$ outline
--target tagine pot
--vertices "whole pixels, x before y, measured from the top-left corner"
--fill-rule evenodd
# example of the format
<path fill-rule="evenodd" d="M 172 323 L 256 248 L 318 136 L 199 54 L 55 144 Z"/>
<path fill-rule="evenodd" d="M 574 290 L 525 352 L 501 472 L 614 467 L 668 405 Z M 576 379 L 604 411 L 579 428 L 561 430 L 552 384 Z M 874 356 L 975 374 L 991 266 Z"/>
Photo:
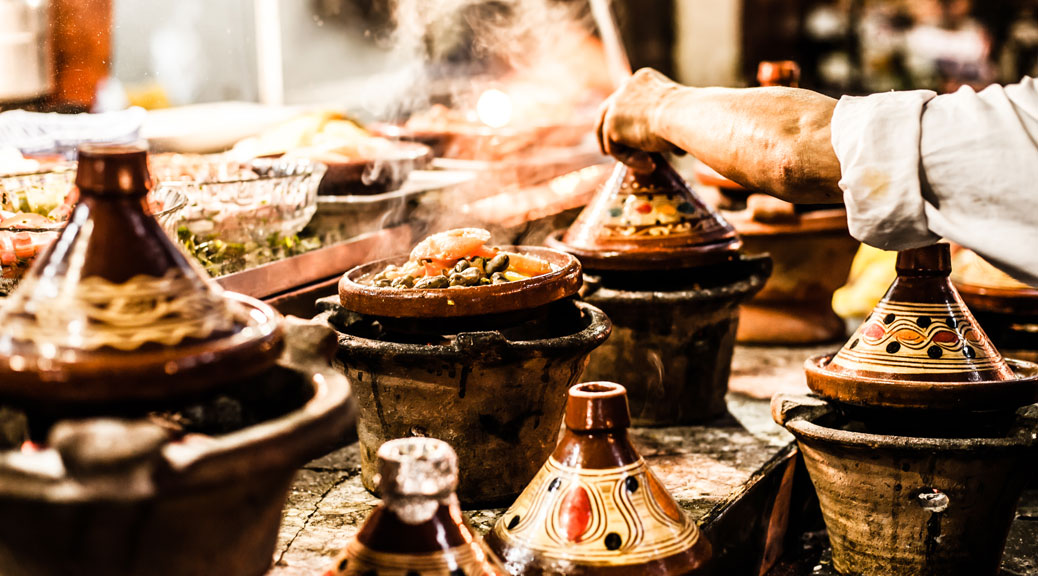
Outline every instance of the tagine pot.
<path fill-rule="evenodd" d="M 703 566 L 711 556 L 711 547 L 694 522 L 686 516 L 628 439 L 627 431 L 630 421 L 624 386 L 608 382 L 592 382 L 571 387 L 566 407 L 565 431 L 557 447 L 524 492 L 496 523 L 486 540 L 510 573 L 517 575 L 636 575 L 655 576 L 688 574 Z"/>
<path fill-rule="evenodd" d="M 512 248 L 551 261 L 556 271 L 524 281 L 490 286 L 428 290 L 405 290 L 370 286 L 356 281 L 398 259 L 388 259 L 348 271 L 340 283 L 340 301 L 324 300 L 319 305 L 328 310 L 319 317 L 338 331 L 339 360 L 357 398 L 362 480 L 366 488 L 377 493 L 375 452 L 389 439 L 423 435 L 448 442 L 458 454 L 461 468 L 457 495 L 464 506 L 506 504 L 520 492 L 556 444 L 567 388 L 579 380 L 589 353 L 608 337 L 612 324 L 597 307 L 570 298 L 580 285 L 580 264 L 569 255 L 542 248 L 520 247 Z"/>
<path fill-rule="evenodd" d="M 0 396 L 52 412 L 73 411 L 103 412 L 117 405 L 142 405 L 211 393 L 230 379 L 260 374 L 273 365 L 282 349 L 277 315 L 269 306 L 250 298 L 225 292 L 195 267 L 144 207 L 151 182 L 144 145 L 82 145 L 79 150 L 76 182 L 80 198 L 59 237 L 36 262 L 0 309 Z"/>
<path fill-rule="evenodd" d="M 258 576 L 268 571 L 275 549 L 283 507 L 297 468 L 352 436 L 354 414 L 347 381 L 329 366 L 335 338 L 326 327 L 295 321 L 284 326 L 286 348 L 278 363 L 262 374 L 228 387 L 223 393 L 177 412 L 176 422 L 203 413 L 219 424 L 202 424 L 171 432 L 169 421 L 148 417 L 63 420 L 50 427 L 44 441 L 22 446 L 6 435 L 0 445 L 0 573 L 6 576 L 40 576 L 74 574 L 171 576 L 189 574 Z M 7 430 L 19 420 L 8 411 L 2 427 Z M 241 417 L 226 423 L 228 407 Z"/>
<path fill-rule="evenodd" d="M 836 354 L 811 358 L 805 364 L 808 386 L 817 394 L 849 409 L 881 415 L 899 411 L 918 414 L 951 413 L 971 413 L 1008 411 L 1038 401 L 1038 364 L 1004 358 L 990 341 L 950 281 L 951 263 L 950 249 L 946 243 L 899 252 L 896 264 L 897 277 L 886 294 L 858 329 Z"/>
<path fill-rule="evenodd" d="M 655 171 L 642 174 L 618 163 L 611 177 L 570 228 L 549 238 L 549 245 L 579 257 L 587 274 L 581 298 L 605 311 L 614 324 L 613 336 L 592 354 L 584 379 L 626 381 L 635 425 L 641 426 L 667 426 L 699 423 L 726 413 L 724 401 L 739 318 L 739 306 L 763 288 L 772 266 L 766 256 L 750 258 L 741 254 L 742 243 L 732 226 L 708 207 L 661 156 L 655 155 Z"/>
<path fill-rule="evenodd" d="M 447 443 L 431 438 L 408 438 L 388 441 L 377 452 L 378 480 L 383 502 L 369 514 L 359 532 L 349 543 L 324 576 L 365 576 L 373 574 L 463 574 L 469 576 L 507 576 L 496 557 L 482 542 L 465 520 L 454 492 L 458 481 L 458 458 Z"/>
<path fill-rule="evenodd" d="M 864 432 L 845 418 L 832 404 L 813 397 L 778 394 L 772 401 L 773 418 L 796 437 L 804 463 L 817 493 L 832 549 L 833 567 L 842 574 L 858 576 L 887 576 L 897 574 L 920 576 L 994 576 L 1000 573 L 1000 560 L 1019 497 L 1038 457 L 1038 410 L 1032 405 L 1005 419 L 1008 429 L 998 434 L 960 437 L 923 437 Z"/>

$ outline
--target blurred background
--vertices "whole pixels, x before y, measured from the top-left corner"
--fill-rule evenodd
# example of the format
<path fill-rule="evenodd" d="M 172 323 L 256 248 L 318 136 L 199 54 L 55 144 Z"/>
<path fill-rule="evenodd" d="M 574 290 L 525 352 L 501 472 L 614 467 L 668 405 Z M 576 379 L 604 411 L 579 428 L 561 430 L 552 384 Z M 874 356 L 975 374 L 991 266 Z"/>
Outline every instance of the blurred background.
<path fill-rule="evenodd" d="M 500 21 L 502 12 L 544 5 L 569 9 L 575 29 L 586 24 L 596 34 L 585 2 L 573 0 L 516 1 L 444 0 L 436 2 L 361 0 L 0 0 L 0 106 L 68 111 L 109 110 L 134 105 L 153 108 L 229 100 L 275 104 L 330 104 L 382 114 L 378 100 L 399 102 L 400 95 L 414 90 L 415 57 L 420 53 L 425 66 L 423 81 L 461 73 L 484 72 L 495 65 L 473 40 Z M 753 86 L 759 60 L 796 60 L 802 68 L 801 86 L 834 95 L 911 88 L 951 91 L 962 85 L 981 86 L 1038 74 L 1038 0 L 616 0 L 612 5 L 633 66 L 652 66 L 690 85 Z M 566 32 L 557 26 L 543 26 L 545 14 L 529 14 L 523 33 L 538 36 L 558 55 L 581 51 L 579 43 L 564 43 Z M 575 70 L 584 69 L 594 56 L 588 56 Z"/>

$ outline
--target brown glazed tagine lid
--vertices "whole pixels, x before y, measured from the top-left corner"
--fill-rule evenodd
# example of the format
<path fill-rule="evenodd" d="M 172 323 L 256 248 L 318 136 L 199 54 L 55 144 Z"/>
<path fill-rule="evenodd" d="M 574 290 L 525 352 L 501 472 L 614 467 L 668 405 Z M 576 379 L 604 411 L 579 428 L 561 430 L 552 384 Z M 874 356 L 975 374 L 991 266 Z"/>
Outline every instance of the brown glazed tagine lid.
<path fill-rule="evenodd" d="M 455 491 L 458 479 L 457 456 L 447 443 L 433 438 L 414 437 L 387 441 L 377 451 L 379 473 L 377 478 L 383 503 L 371 512 L 355 538 L 350 541 L 333 566 L 323 576 L 366 576 L 376 574 L 425 575 L 507 576 L 492 552 L 485 548 L 480 539 L 465 522 Z"/>
<path fill-rule="evenodd" d="M 151 184 L 144 145 L 85 145 L 80 148 L 76 181 L 80 199 L 59 238 L 36 263 L 0 310 L 0 398 L 52 405 L 89 405 L 160 400 L 206 391 L 264 370 L 275 362 L 282 346 L 277 313 L 257 300 L 223 291 L 197 271 L 143 206 Z"/>
<path fill-rule="evenodd" d="M 684 575 L 702 566 L 711 556 L 711 546 L 636 451 L 626 435 L 630 420 L 626 391 L 622 385 L 607 382 L 581 383 L 570 388 L 566 409 L 564 434 L 552 455 L 517 500 L 498 521 L 486 540 L 512 574 L 635 575 Z"/>
<path fill-rule="evenodd" d="M 661 270 L 671 268 L 689 268 L 726 262 L 736 257 L 742 244 L 734 228 L 704 202 L 661 155 L 652 154 L 655 170 L 642 174 L 618 162 L 610 178 L 560 239 L 556 235 L 548 243 L 577 256 L 585 268 L 596 271 L 609 270 Z"/>
<path fill-rule="evenodd" d="M 814 357 L 806 362 L 807 382 L 812 390 L 830 400 L 858 407 L 969 411 L 1007 410 L 1035 402 L 1038 398 L 1038 365 L 1004 359 L 982 330 L 949 280 L 951 261 L 949 246 L 943 243 L 899 252 L 896 265 L 897 277 L 883 298 L 842 349 L 833 356 Z"/>

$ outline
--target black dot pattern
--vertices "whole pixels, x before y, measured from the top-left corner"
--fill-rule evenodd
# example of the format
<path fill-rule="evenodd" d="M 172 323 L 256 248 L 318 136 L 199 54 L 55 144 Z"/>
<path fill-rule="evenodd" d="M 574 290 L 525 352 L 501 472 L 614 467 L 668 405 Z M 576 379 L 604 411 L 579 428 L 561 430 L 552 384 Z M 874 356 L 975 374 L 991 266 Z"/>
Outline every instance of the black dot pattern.
<path fill-rule="evenodd" d="M 348 566 L 348 558 L 344 558 L 339 562 L 338 567 L 338 571 L 340 572 L 344 572 Z"/>
<path fill-rule="evenodd" d="M 548 492 L 553 492 L 557 490 L 561 484 L 561 480 L 558 478 L 554 478 L 549 484 L 547 488 Z"/>
<path fill-rule="evenodd" d="M 461 568 L 457 568 L 449 572 L 450 576 L 466 576 L 465 572 Z"/>
<path fill-rule="evenodd" d="M 520 522 L 520 516 L 515 514 L 509 521 L 507 525 L 507 530 L 513 530 Z"/>
<path fill-rule="evenodd" d="M 924 329 L 928 328 L 932 322 L 930 317 L 926 316 L 922 316 L 917 319 L 918 326 Z"/>
<path fill-rule="evenodd" d="M 639 487 L 639 483 L 636 477 L 631 476 L 625 479 L 625 488 L 628 493 L 632 494 L 636 492 Z"/>
<path fill-rule="evenodd" d="M 889 313 L 884 317 L 883 322 L 888 325 L 892 323 L 895 319 L 896 318 L 894 314 L 893 313 Z"/>
<path fill-rule="evenodd" d="M 622 544 L 622 540 L 619 534 L 611 532 L 607 534 L 604 540 L 605 545 L 608 550 L 615 550 L 619 549 Z"/>
<path fill-rule="evenodd" d="M 891 354 L 895 354 L 899 351 L 901 347 L 900 343 L 896 342 L 890 342 L 886 347 L 886 351 Z"/>
<path fill-rule="evenodd" d="M 943 351 L 938 345 L 933 345 L 928 348 L 927 351 L 928 356 L 932 359 L 938 359 L 943 355 Z"/>
<path fill-rule="evenodd" d="M 966 358 L 972 359 L 976 358 L 977 354 L 974 348 L 970 346 L 966 345 L 963 349 L 963 353 Z"/>
<path fill-rule="evenodd" d="M 849 349 L 854 349 L 858 344 L 859 343 L 859 339 L 855 338 L 850 344 L 849 347 Z"/>

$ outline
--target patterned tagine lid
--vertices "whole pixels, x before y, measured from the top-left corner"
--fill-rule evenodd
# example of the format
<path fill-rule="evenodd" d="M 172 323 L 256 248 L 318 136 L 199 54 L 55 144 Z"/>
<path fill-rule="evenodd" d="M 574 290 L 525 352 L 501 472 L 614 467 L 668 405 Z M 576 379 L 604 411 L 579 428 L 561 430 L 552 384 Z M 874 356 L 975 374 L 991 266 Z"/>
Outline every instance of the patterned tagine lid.
<path fill-rule="evenodd" d="M 416 576 L 507 576 L 495 556 L 482 543 L 465 522 L 455 492 L 458 477 L 457 456 L 447 443 L 436 439 L 415 437 L 387 441 L 377 452 L 379 474 L 377 479 L 384 502 L 370 514 L 357 535 L 348 545 L 325 576 L 411 575 Z"/>
<path fill-rule="evenodd" d="M 513 505 L 501 518 L 487 537 L 490 547 L 497 552 L 512 574 L 683 575 L 701 566 L 711 556 L 711 547 L 633 447 L 626 435 L 630 420 L 626 391 L 620 384 L 597 382 L 574 385 L 570 390 L 565 415 L 566 430 L 554 453 Z"/>
<path fill-rule="evenodd" d="M 883 298 L 842 349 L 836 355 L 811 358 L 806 364 L 808 385 L 817 393 L 830 400 L 863 407 L 978 411 L 1015 408 L 1038 400 L 1038 365 L 1004 359 L 988 339 L 950 282 L 951 258 L 947 243 L 899 252 L 896 265 L 897 277 Z"/>
<path fill-rule="evenodd" d="M 653 154 L 655 170 L 650 173 L 638 173 L 621 163 L 617 164 L 611 177 L 561 238 L 554 237 L 550 244 L 577 256 L 585 268 L 591 270 L 657 270 L 676 267 L 687 268 L 724 262 L 737 256 L 742 244 L 734 228 L 701 200 L 693 190 L 659 154 Z"/>
<path fill-rule="evenodd" d="M 81 197 L 61 234 L 0 309 L 0 397 L 57 405 L 152 401 L 201 392 L 262 371 L 274 363 L 282 346 L 277 314 L 264 303 L 226 292 L 198 273 L 153 217 L 146 213 L 144 201 L 151 184 L 144 145 L 93 145 L 80 147 L 76 184 Z"/>

